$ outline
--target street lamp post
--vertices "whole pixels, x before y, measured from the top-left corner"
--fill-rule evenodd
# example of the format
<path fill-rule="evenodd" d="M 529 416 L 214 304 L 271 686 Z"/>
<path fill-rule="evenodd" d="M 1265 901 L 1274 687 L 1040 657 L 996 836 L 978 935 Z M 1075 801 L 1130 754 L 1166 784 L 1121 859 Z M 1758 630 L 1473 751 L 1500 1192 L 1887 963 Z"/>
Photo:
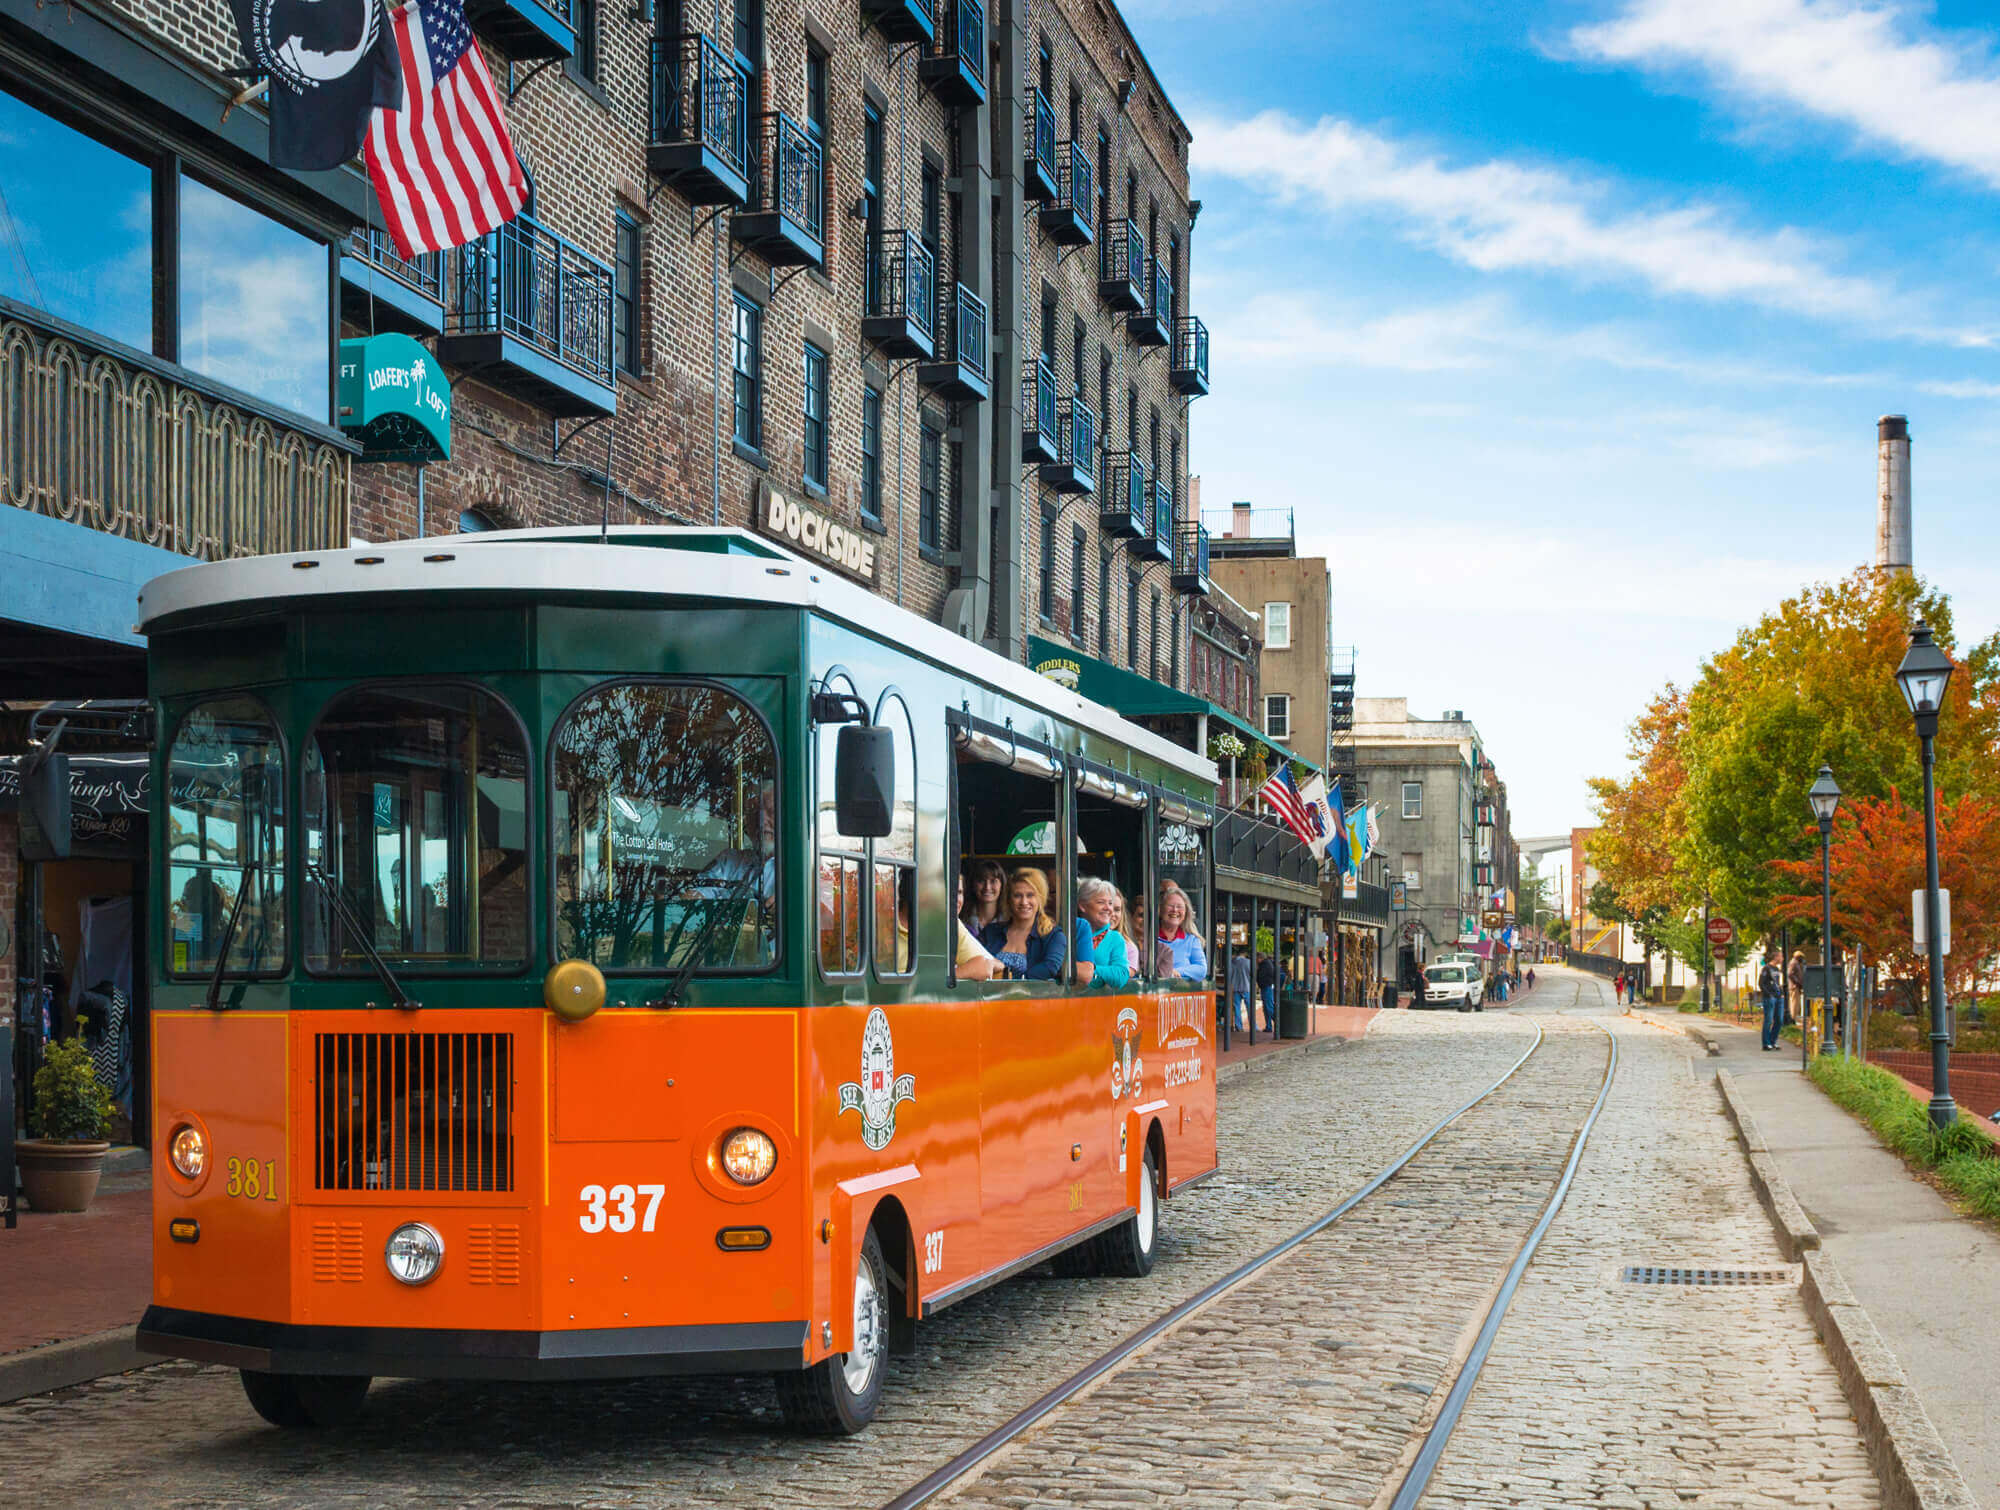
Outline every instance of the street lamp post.
<path fill-rule="evenodd" d="M 1822 843 L 1823 928 L 1822 933 L 1822 1001 L 1829 1010 L 1822 1015 L 1822 1048 L 1831 1041 L 1831 1005 L 1830 986 L 1833 954 L 1830 901 L 1830 837 L 1835 815 L 1842 795 L 1829 766 L 1823 764 L 1808 794 L 1809 804 L 1819 827 Z"/>
<path fill-rule="evenodd" d="M 1933 1093 L 1928 1109 L 1931 1122 L 1939 1129 L 1955 1121 L 1956 1109 L 1949 1087 L 1949 1045 L 1943 977 L 1935 782 L 1935 736 L 1946 689 L 1954 668 L 1951 659 L 1934 644 L 1931 632 L 1921 621 L 1911 632 L 1909 648 L 1896 672 L 1896 679 L 1912 713 L 1921 744 L 1926 862 L 1925 910 L 1930 998 Z"/>

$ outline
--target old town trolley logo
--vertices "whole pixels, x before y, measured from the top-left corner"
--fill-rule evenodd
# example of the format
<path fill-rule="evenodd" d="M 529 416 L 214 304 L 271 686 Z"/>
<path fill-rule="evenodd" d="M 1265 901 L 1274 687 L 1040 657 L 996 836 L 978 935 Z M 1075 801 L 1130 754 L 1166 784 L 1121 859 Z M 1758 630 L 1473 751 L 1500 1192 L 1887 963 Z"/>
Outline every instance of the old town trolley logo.
<path fill-rule="evenodd" d="M 901 1102 L 914 1102 L 914 1074 L 895 1074 L 893 1042 L 888 1019 L 882 1008 L 877 1007 L 870 1011 L 862 1036 L 861 1077 L 858 1083 L 845 1083 L 839 1086 L 839 1115 L 852 1110 L 860 1113 L 864 1143 L 872 1150 L 879 1150 L 889 1143 L 896 1133 L 896 1108 Z"/>
<path fill-rule="evenodd" d="M 1143 1059 L 1138 1055 L 1139 1016 L 1135 1007 L 1127 1006 L 1120 1010 L 1115 1022 L 1111 1082 L 1112 1099 L 1117 1100 L 1123 1097 L 1137 1098 L 1140 1093 L 1143 1074 Z"/>

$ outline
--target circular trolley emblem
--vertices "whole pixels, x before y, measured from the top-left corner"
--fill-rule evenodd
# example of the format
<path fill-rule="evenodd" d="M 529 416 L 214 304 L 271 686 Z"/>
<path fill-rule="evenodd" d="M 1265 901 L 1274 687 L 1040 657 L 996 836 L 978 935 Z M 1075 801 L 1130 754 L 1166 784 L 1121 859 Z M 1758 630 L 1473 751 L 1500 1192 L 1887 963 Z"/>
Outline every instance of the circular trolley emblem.
<path fill-rule="evenodd" d="M 1143 1059 L 1138 1055 L 1139 1018 L 1136 1009 L 1128 1006 L 1120 1010 L 1115 1023 L 1111 1080 L 1112 1099 L 1117 1100 L 1123 1097 L 1136 1098 L 1140 1093 L 1143 1074 Z"/>
<path fill-rule="evenodd" d="M 895 1074 L 893 1041 L 888 1019 L 882 1008 L 876 1007 L 869 1014 L 862 1037 L 861 1077 L 858 1083 L 843 1083 L 839 1088 L 839 1114 L 854 1110 L 861 1116 L 864 1143 L 872 1150 L 880 1150 L 893 1139 L 896 1129 L 896 1108 L 900 1103 L 914 1101 L 914 1074 Z"/>

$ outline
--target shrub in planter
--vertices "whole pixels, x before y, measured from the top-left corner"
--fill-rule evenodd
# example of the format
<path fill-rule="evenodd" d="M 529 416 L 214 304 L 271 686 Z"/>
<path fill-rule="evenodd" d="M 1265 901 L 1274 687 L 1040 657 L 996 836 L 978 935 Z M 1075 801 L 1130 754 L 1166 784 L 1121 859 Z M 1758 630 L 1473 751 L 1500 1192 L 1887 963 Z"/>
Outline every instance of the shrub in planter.
<path fill-rule="evenodd" d="M 16 1144 L 16 1158 L 29 1203 L 36 1211 L 84 1211 L 96 1192 L 108 1144 L 106 1140 L 113 1112 L 111 1097 L 98 1079 L 88 1047 L 80 1031 L 67 1040 L 52 1043 L 34 1077 L 31 1128 L 37 1137 Z"/>

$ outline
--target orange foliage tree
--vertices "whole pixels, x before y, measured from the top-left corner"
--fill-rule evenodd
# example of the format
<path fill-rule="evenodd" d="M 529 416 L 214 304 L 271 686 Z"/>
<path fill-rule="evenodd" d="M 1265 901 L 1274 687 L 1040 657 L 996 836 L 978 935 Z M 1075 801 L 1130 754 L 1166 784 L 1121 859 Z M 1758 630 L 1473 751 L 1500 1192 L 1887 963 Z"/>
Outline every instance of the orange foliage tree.
<path fill-rule="evenodd" d="M 1859 944 L 1871 962 L 1891 976 L 1921 977 L 1926 967 L 1912 946 L 1912 893 L 1926 882 L 1922 813 L 1892 786 L 1886 798 L 1863 797 L 1843 803 L 1836 819 L 1830 852 L 1832 912 L 1837 941 L 1848 946 Z M 2000 803 L 1969 794 L 1939 803 L 1938 820 L 1941 885 L 1951 893 L 1951 953 L 1945 957 L 1947 991 L 1957 996 L 1974 987 L 1982 963 L 2000 949 Z M 1817 926 L 1821 917 L 1820 860 L 1816 851 L 1811 859 L 1772 861 L 1771 869 L 1797 889 L 1774 897 L 1773 921 L 1802 921 Z M 1804 833 L 1817 852 L 1817 829 L 1805 824 Z"/>

